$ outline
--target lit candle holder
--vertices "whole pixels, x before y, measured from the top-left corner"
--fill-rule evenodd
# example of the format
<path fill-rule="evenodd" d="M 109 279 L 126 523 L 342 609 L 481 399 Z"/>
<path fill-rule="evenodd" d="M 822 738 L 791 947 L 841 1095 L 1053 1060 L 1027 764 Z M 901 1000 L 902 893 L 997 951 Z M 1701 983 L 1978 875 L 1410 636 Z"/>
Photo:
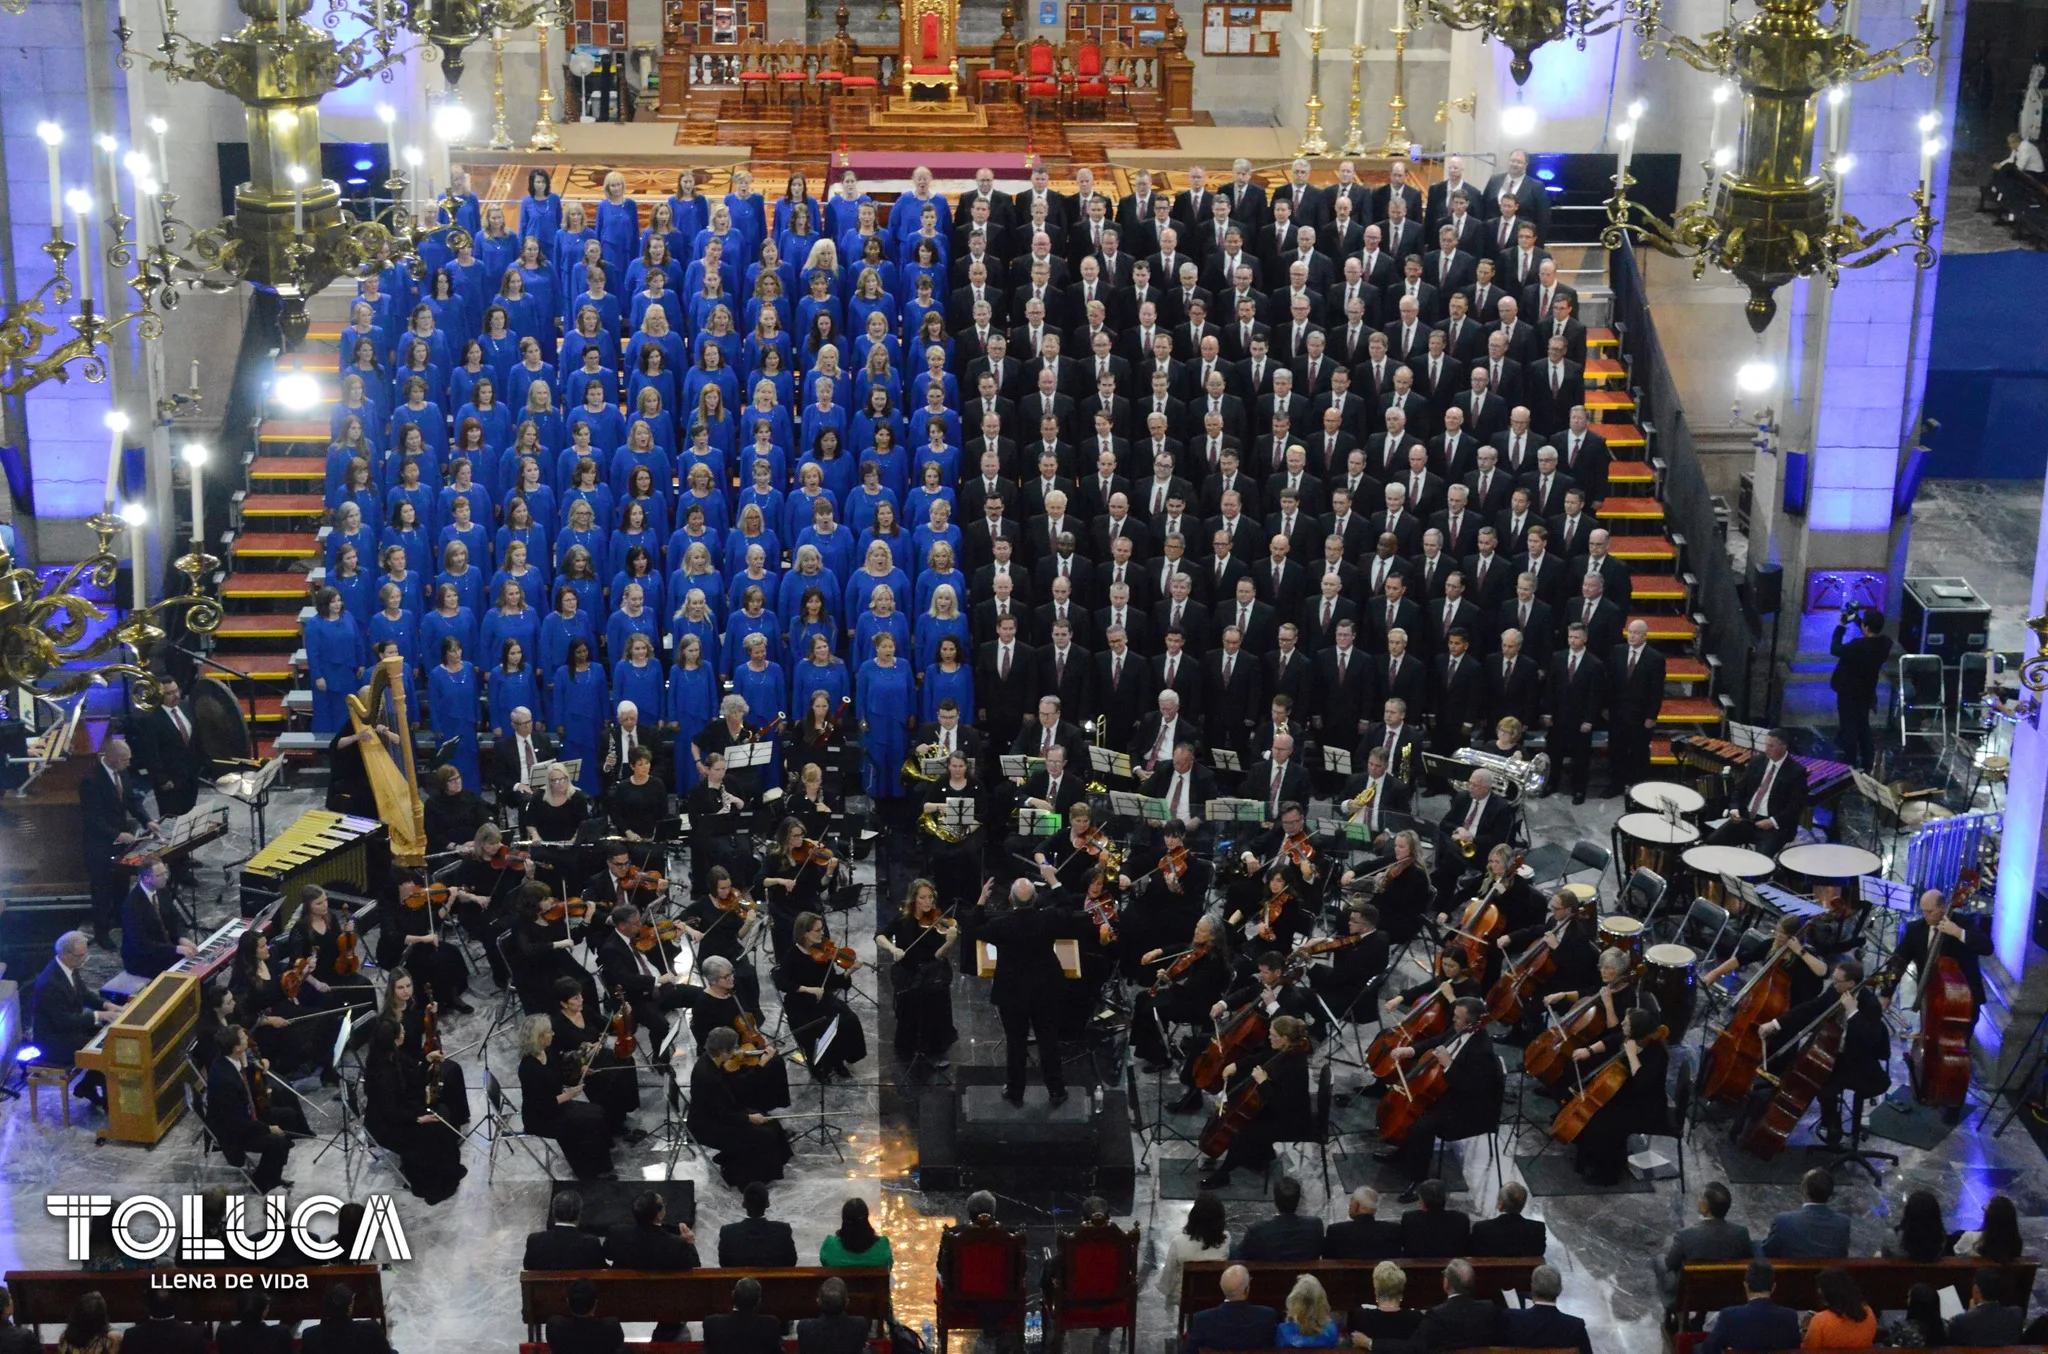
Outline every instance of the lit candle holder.
<path fill-rule="evenodd" d="M 65 136 L 62 127 L 55 122 L 45 121 L 37 125 L 37 137 L 45 144 L 47 155 L 51 224 L 52 234 L 61 235 L 63 228 L 63 193 L 60 182 L 61 176 L 60 147 Z"/>
<path fill-rule="evenodd" d="M 192 511 L 192 525 L 191 538 L 195 554 L 202 552 L 205 539 L 203 515 L 203 469 L 208 459 L 208 450 L 204 444 L 192 441 L 183 448 L 182 457 L 189 469 Z"/>
<path fill-rule="evenodd" d="M 1731 86 L 1724 82 L 1717 85 L 1713 91 L 1711 98 L 1712 106 L 1712 118 L 1709 142 L 1710 148 L 1719 148 L 1721 141 L 1724 113 L 1731 96 Z"/>
<path fill-rule="evenodd" d="M 141 503 L 130 502 L 122 507 L 119 517 L 130 529 L 131 551 L 132 606 L 138 612 L 146 609 L 147 580 L 143 564 L 143 552 L 147 511 Z"/>
<path fill-rule="evenodd" d="M 420 195 L 420 178 L 419 171 L 423 161 L 423 154 L 417 146 L 407 146 L 403 153 L 409 179 L 409 196 L 413 215 L 417 216 L 423 211 Z"/>
<path fill-rule="evenodd" d="M 305 169 L 297 164 L 288 169 L 288 175 L 292 182 L 293 212 L 293 232 L 295 236 L 304 235 L 303 193 L 307 175 Z"/>
<path fill-rule="evenodd" d="M 78 270 L 81 300 L 88 311 L 94 302 L 94 274 L 90 232 L 90 218 L 93 207 L 92 196 L 83 190 L 73 189 L 66 196 L 66 203 L 74 214 L 78 239 Z"/>
<path fill-rule="evenodd" d="M 105 493 L 105 509 L 108 514 L 112 514 L 120 478 L 124 434 L 130 426 L 128 415 L 117 409 L 104 415 L 103 424 L 110 432 L 110 451 Z"/>
<path fill-rule="evenodd" d="M 168 125 L 167 120 L 160 116 L 152 116 L 146 123 L 156 138 L 158 157 L 158 179 L 164 184 L 169 184 L 169 169 L 167 149 L 167 137 Z"/>

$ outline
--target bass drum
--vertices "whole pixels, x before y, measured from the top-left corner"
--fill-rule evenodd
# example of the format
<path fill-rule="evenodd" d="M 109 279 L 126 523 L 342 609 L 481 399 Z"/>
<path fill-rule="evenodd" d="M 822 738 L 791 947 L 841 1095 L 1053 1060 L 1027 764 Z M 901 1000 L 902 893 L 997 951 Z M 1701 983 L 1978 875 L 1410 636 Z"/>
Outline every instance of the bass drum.
<path fill-rule="evenodd" d="M 1655 1000 L 1664 1024 L 1681 1034 L 1689 1024 L 1695 1004 L 1697 953 L 1689 947 L 1677 944 L 1652 945 L 1644 954 L 1640 989 L 1645 996 Z"/>
<path fill-rule="evenodd" d="M 226 684 L 213 677 L 201 677 L 188 689 L 185 704 L 194 729 L 194 748 L 206 762 L 205 775 L 210 778 L 255 757 L 253 738 L 244 708 Z"/>

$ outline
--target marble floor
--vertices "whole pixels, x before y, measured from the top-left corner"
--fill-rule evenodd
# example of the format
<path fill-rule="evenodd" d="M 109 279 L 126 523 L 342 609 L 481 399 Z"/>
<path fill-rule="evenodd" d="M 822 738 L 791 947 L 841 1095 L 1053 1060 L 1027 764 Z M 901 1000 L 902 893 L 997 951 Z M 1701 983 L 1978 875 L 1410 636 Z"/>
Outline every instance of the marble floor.
<path fill-rule="evenodd" d="M 486 1180 L 486 1145 L 476 1137 L 465 1152 L 472 1173 L 454 1199 L 430 1208 L 410 1198 L 389 1168 L 333 1151 L 316 1164 L 317 1144 L 300 1144 L 288 1171 L 300 1194 L 394 1192 L 414 1252 L 387 1284 L 395 1344 L 409 1354 L 510 1350 L 519 1339 L 517 1275 L 522 1239 L 542 1221 L 550 1186 L 540 1169 L 518 1150 L 501 1151 L 494 1179 Z M 854 1082 L 825 1091 L 825 1115 L 846 1134 L 845 1159 L 807 1146 L 776 1190 L 773 1214 L 794 1224 L 800 1255 L 812 1257 L 849 1194 L 864 1196 L 896 1250 L 898 1317 L 915 1327 L 929 1311 L 937 1232 L 958 1212 L 962 1197 L 920 1188 L 913 1109 L 923 1082 L 890 1056 L 890 1016 L 858 1000 L 872 1052 Z M 1551 1258 L 1566 1272 L 1565 1307 L 1588 1318 L 1601 1353 L 1657 1349 L 1656 1297 L 1645 1258 L 1691 1218 L 1692 1206 L 1673 1179 L 1646 1193 L 1539 1197 L 1529 1206 L 1552 1230 Z M 61 1226 L 43 1211 L 43 1194 L 90 1183 L 116 1193 L 182 1193 L 194 1185 L 195 1138 L 183 1124 L 154 1150 L 93 1143 L 89 1127 L 31 1122 L 23 1102 L 0 1105 L 0 1266 L 37 1268 L 63 1265 Z M 1974 1225 L 1986 1198 L 1998 1191 L 2016 1196 L 2029 1239 L 2048 1242 L 2048 1162 L 2019 1124 L 2001 1137 L 1975 1132 L 1973 1120 L 1930 1149 L 1900 1148 L 1902 1161 L 1878 1189 L 1851 1173 L 1837 1201 L 1855 1221 L 1855 1252 L 1874 1254 L 1907 1189 L 1926 1186 L 1948 1201 L 1955 1226 Z M 1189 1205 L 1161 1198 L 1158 1171 L 1193 1149 L 1171 1142 L 1145 1147 L 1130 1214 L 1143 1229 L 1146 1288 L 1140 1338 L 1148 1352 L 1164 1349 L 1172 1315 L 1151 1284 L 1162 1240 L 1179 1228 Z M 1331 1220 L 1342 1215 L 1344 1184 L 1370 1168 L 1365 1102 L 1342 1108 L 1329 1196 L 1312 1153 L 1296 1161 L 1311 1206 Z M 965 1082 L 1000 1061 L 1000 1036 L 980 980 L 962 977 L 955 993 L 962 1038 L 950 1076 Z M 1531 805 L 1529 822 L 1536 841 L 1605 840 L 1615 805 L 1550 796 Z M 687 1150 L 675 1172 L 695 1182 L 700 1245 L 710 1260 L 717 1226 L 740 1216 L 737 1196 Z M 1049 1192 L 1004 1200 L 1008 1220 L 1030 1228 L 1035 1260 L 1050 1244 L 1052 1229 L 1080 1203 L 1076 1195 Z M 249 843 L 230 838 L 207 849 L 199 909 L 203 926 L 225 918 L 233 904 L 220 863 L 246 855 Z M 1790 1185 L 1737 1185 L 1736 1219 L 1761 1232 L 1772 1214 L 1797 1204 Z M 1499 1184 L 1482 1141 L 1462 1145 L 1468 1191 L 1453 1198 L 1456 1206 L 1488 1212 Z M 475 1103 L 485 1067 L 506 1075 L 515 1062 L 508 1031 L 498 1031 L 483 1048 L 463 1055 Z M 1717 1174 L 1718 1130 L 1704 1123 L 1695 1129 L 1685 1160 L 1693 1188 Z M 1511 1179 L 1545 1139 L 1542 1118 L 1513 1140 L 1504 1128 L 1500 1163 Z M 653 1141 L 618 1153 L 622 1178 L 660 1179 L 666 1166 Z M 835 933 L 865 950 L 876 910 L 864 905 L 835 919 Z M 447 1021 L 445 1042 L 457 1050 L 483 1035 L 488 1002 L 475 1016 Z M 1119 1084 L 1124 1049 L 1110 1040 L 1085 1057 Z M 302 787 L 274 802 L 270 822 L 281 823 L 317 800 Z M 315 1128 L 332 1132 L 336 1094 L 315 1091 Z M 1234 1231 L 1263 1215 L 1266 1204 L 1249 1200 L 1228 1205 Z M 801 1072 L 793 1078 L 799 1110 L 819 1103 Z M 112 956 L 95 950 L 90 977 L 101 980 L 115 967 Z M 659 1098 L 651 1096 L 637 1124 L 659 1127 Z M 1356 1071 L 1338 1067 L 1338 1090 L 1356 1085 Z M 866 862 L 857 877 L 872 884 L 875 862 Z"/>

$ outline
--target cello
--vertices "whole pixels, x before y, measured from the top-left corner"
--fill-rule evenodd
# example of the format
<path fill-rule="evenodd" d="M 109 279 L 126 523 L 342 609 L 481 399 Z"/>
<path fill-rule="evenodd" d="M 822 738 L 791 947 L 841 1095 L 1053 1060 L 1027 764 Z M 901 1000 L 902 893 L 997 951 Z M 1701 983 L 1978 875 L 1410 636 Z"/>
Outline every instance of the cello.
<path fill-rule="evenodd" d="M 1574 1142 L 1596 1114 L 1618 1095 L 1632 1075 L 1625 1049 L 1619 1050 L 1590 1077 L 1584 1080 L 1579 1091 L 1561 1110 L 1551 1126 L 1550 1133 L 1555 1141 L 1568 1145 Z M 1668 1027 L 1661 1025 L 1645 1037 L 1643 1043 L 1664 1041 L 1668 1036 Z"/>
<path fill-rule="evenodd" d="M 1555 970 L 1555 947 L 1576 917 L 1576 912 L 1573 917 L 1557 924 L 1532 943 L 1519 958 L 1511 957 L 1488 993 L 1486 1017 L 1489 1023 L 1517 1023 L 1520 1019 L 1524 1004 L 1531 991 Z"/>
<path fill-rule="evenodd" d="M 1445 994 L 1452 981 L 1445 978 L 1396 1023 L 1383 1029 L 1366 1050 L 1366 1061 L 1371 1072 L 1383 1081 L 1395 1077 L 1399 1064 L 1394 1055 L 1397 1050 L 1437 1036 L 1450 1027 L 1452 998 Z"/>
<path fill-rule="evenodd" d="M 1523 865 L 1524 856 L 1517 854 L 1501 876 L 1491 882 L 1475 897 L 1466 903 L 1457 921 L 1450 928 L 1457 936 L 1466 958 L 1468 972 L 1480 978 L 1485 974 L 1488 953 L 1506 927 L 1506 918 L 1495 901 L 1504 893 Z"/>
<path fill-rule="evenodd" d="M 1624 983 L 1621 989 L 1611 991 L 1606 984 L 1581 999 L 1549 1028 L 1531 1040 L 1525 1050 L 1525 1071 L 1535 1076 L 1546 1085 L 1555 1085 L 1574 1061 L 1571 1054 L 1601 1038 L 1611 1028 L 1607 1019 L 1607 1008 L 1601 999 L 1604 992 L 1614 999 L 1630 984 Z M 1625 1011 L 1617 1011 L 1617 1024 L 1625 1015 Z"/>
<path fill-rule="evenodd" d="M 1229 1094 L 1201 1132 L 1197 1148 L 1205 1157 L 1218 1158 L 1228 1152 L 1237 1135 L 1253 1122 L 1264 1109 L 1265 1088 L 1280 1061 L 1291 1054 L 1306 1054 L 1309 1042 L 1304 1038 L 1274 1053 L 1259 1066 L 1268 1073 L 1266 1079 L 1248 1075 L 1241 1086 Z"/>
<path fill-rule="evenodd" d="M 1793 947 L 1802 942 L 1809 921 L 1788 937 L 1774 938 L 1773 948 L 1734 997 L 1727 1022 L 1710 1044 L 1701 1077 L 1699 1095 L 1710 1100 L 1734 1105 L 1747 1095 L 1763 1063 L 1763 1047 L 1758 1027 L 1781 1017 L 1790 1006 L 1791 980 L 1788 961 L 1803 953 Z"/>
<path fill-rule="evenodd" d="M 1381 1099 L 1376 1118 L 1377 1132 L 1384 1143 L 1398 1146 L 1406 1141 L 1414 1125 L 1442 1096 L 1448 1088 L 1448 1068 L 1441 1059 L 1431 1056 L 1422 1060 L 1412 1075 L 1404 1070 L 1405 1063 L 1394 1062 L 1397 1081 Z"/>
<path fill-rule="evenodd" d="M 1847 1013 L 1839 1001 L 1831 1002 L 1827 1010 L 1795 1038 L 1805 1038 L 1807 1042 L 1777 1080 L 1776 1089 L 1766 1109 L 1748 1127 L 1738 1145 L 1766 1162 L 1775 1159 L 1787 1146 L 1791 1133 L 1831 1076 L 1843 1044 Z"/>
<path fill-rule="evenodd" d="M 1938 925 L 1930 927 L 1928 951 L 1921 957 L 1918 1002 L 1920 1030 L 1912 1037 L 1917 1046 L 1910 1066 L 1917 1099 L 1926 1104 L 1947 1108 L 1965 1104 L 1970 1080 L 1970 1036 L 1976 1017 L 1975 1002 L 1957 959 L 1941 954 L 1944 935 Z M 1960 875 L 1942 918 L 1946 921 L 1962 901 L 1974 893 L 1982 878 L 1978 871 L 1968 869 Z"/>
<path fill-rule="evenodd" d="M 1263 1005 L 1255 999 L 1220 1022 L 1215 1036 L 1197 1057 L 1191 1069 L 1191 1080 L 1196 1087 L 1213 1093 L 1223 1090 L 1224 1070 L 1269 1037 L 1269 1024 Z"/>

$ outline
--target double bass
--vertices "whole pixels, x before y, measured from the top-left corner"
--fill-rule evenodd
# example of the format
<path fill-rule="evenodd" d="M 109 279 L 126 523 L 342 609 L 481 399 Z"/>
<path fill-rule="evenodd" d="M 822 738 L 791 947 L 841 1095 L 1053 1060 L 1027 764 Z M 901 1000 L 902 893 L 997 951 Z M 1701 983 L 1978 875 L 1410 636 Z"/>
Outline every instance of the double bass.
<path fill-rule="evenodd" d="M 1698 1093 L 1706 1099 L 1734 1105 L 1747 1095 L 1763 1063 L 1763 1043 L 1758 1031 L 1762 1025 L 1780 1018 L 1789 1009 L 1791 993 L 1790 961 L 1796 959 L 1790 945 L 1805 936 L 1805 924 L 1792 937 L 1774 940 L 1772 949 L 1734 997 L 1728 1019 L 1709 1046 Z"/>
<path fill-rule="evenodd" d="M 1920 958 L 1918 1000 L 1920 1030 L 1912 1037 L 1916 1047 L 1910 1066 L 1916 1096 L 1922 1103 L 1945 1108 L 1962 1106 L 1966 1102 L 1970 1078 L 1970 1037 L 1976 1018 L 1975 1003 L 1959 962 L 1941 954 L 1943 934 L 1937 926 L 1929 928 L 1929 950 Z M 1945 921 L 1963 901 L 1973 895 L 1982 880 L 1978 870 L 1965 870 L 1949 896 Z"/>
<path fill-rule="evenodd" d="M 1579 1092 L 1563 1107 L 1553 1122 L 1550 1132 L 1555 1141 L 1568 1145 L 1575 1141 L 1595 1115 L 1618 1095 L 1631 1076 L 1626 1049 L 1617 1051 L 1591 1076 L 1582 1081 Z M 1644 1038 L 1643 1043 L 1659 1042 L 1668 1038 L 1668 1027 L 1660 1025 Z"/>
<path fill-rule="evenodd" d="M 1774 1160 L 1785 1148 L 1794 1129 L 1831 1076 L 1844 1044 L 1847 1011 L 1837 1000 L 1805 1030 L 1794 1036 L 1807 1042 L 1778 1078 L 1776 1088 L 1766 1108 L 1748 1127 L 1740 1141 L 1741 1148 L 1766 1161 Z"/>

